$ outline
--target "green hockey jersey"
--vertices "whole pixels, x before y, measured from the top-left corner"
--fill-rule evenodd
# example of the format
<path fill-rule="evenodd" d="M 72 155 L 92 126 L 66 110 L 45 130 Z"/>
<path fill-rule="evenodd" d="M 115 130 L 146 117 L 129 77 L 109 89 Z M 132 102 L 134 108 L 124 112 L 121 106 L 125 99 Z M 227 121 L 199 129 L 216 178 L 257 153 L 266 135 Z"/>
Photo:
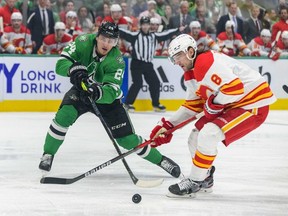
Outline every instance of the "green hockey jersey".
<path fill-rule="evenodd" d="M 77 37 L 75 41 L 71 43 L 63 49 L 60 59 L 56 62 L 56 74 L 63 76 L 68 76 L 68 71 L 70 67 L 74 62 L 78 62 L 87 67 L 88 73 L 91 78 L 97 82 L 101 84 L 102 94 L 100 98 L 96 101 L 97 103 L 108 104 L 112 103 L 116 99 L 120 99 L 123 95 L 121 88 L 122 83 L 124 74 L 125 64 L 121 53 L 117 47 L 113 47 L 107 55 L 99 59 L 96 53 L 96 45 L 97 43 L 95 34 L 85 34 Z"/>

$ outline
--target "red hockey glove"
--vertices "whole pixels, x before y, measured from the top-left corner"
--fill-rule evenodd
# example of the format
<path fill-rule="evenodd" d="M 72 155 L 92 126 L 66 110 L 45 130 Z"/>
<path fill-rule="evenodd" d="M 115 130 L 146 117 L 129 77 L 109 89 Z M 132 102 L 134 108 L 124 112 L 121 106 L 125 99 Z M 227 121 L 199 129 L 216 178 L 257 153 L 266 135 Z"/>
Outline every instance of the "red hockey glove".
<path fill-rule="evenodd" d="M 173 134 L 172 133 L 167 135 L 164 133 L 165 134 L 161 134 L 153 140 L 153 142 L 149 145 L 154 148 L 159 146 L 163 144 L 169 143 L 171 140 L 173 136 Z"/>
<path fill-rule="evenodd" d="M 212 120 L 216 118 L 221 115 L 224 109 L 224 105 L 220 104 L 214 104 L 213 101 L 215 97 L 216 96 L 212 94 L 206 101 L 204 105 L 204 112 L 207 119 L 211 119 Z"/>
<path fill-rule="evenodd" d="M 154 141 L 151 145 L 152 147 L 156 147 L 165 143 L 169 143 L 171 140 L 173 135 L 171 134 L 167 135 L 163 134 L 168 130 L 173 128 L 174 127 L 172 123 L 168 121 L 165 120 L 165 118 L 162 118 L 160 124 L 159 124 L 156 126 L 154 128 L 151 132 L 150 137 L 150 139 L 153 139 Z"/>
<path fill-rule="evenodd" d="M 271 59 L 274 61 L 278 60 L 280 56 L 280 53 L 276 53 Z"/>

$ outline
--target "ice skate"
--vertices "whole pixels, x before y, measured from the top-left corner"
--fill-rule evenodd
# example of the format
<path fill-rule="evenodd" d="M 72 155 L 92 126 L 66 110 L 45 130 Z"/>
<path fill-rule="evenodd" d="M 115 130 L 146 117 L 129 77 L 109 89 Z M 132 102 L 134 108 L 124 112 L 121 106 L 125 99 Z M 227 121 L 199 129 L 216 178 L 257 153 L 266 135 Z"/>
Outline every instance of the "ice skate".
<path fill-rule="evenodd" d="M 185 179 L 184 179 L 180 182 L 176 184 L 172 185 L 168 188 L 169 192 L 167 195 L 167 197 L 174 198 L 192 198 L 196 197 L 196 193 L 200 191 L 201 187 L 201 182 L 197 182 L 192 180 L 188 178 L 187 178 Z"/>
<path fill-rule="evenodd" d="M 43 155 L 40 162 L 39 166 L 39 170 L 40 169 L 44 171 L 48 171 L 48 173 L 51 169 L 54 157 L 54 155 L 50 155 L 50 154 L 43 153 Z"/>
<path fill-rule="evenodd" d="M 211 166 L 211 167 L 208 172 L 209 172 L 208 177 L 206 177 L 206 179 L 202 182 L 201 183 L 201 188 L 199 192 L 208 193 L 209 193 L 213 192 L 213 188 L 214 180 L 213 175 L 215 171 L 215 167 L 213 166 Z"/>
<path fill-rule="evenodd" d="M 165 112 L 166 111 L 166 107 L 160 104 L 157 106 L 153 106 L 153 110 L 156 112 Z"/>
<path fill-rule="evenodd" d="M 159 166 L 174 177 L 177 178 L 179 177 L 181 173 L 181 169 L 180 169 L 179 165 L 169 158 L 165 156 L 164 155 L 161 161 L 158 165 Z"/>

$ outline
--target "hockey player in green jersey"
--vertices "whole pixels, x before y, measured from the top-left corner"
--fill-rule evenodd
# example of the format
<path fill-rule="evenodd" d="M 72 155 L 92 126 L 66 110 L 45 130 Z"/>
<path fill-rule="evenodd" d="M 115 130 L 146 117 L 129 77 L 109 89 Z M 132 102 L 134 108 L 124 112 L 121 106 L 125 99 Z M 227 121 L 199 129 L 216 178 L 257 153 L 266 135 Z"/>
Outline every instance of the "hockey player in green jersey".
<path fill-rule="evenodd" d="M 97 34 L 89 34 L 78 36 L 75 41 L 64 48 L 59 59 L 56 64 L 56 73 L 59 75 L 69 77 L 73 86 L 65 95 L 59 108 L 49 128 L 45 141 L 44 148 L 44 152 L 39 165 L 40 170 L 50 171 L 54 156 L 63 142 L 66 134 L 70 126 L 83 114 L 87 112 L 93 112 L 93 110 L 90 99 L 95 102 L 103 118 L 117 143 L 125 149 L 131 149 L 139 144 L 143 142 L 142 136 L 135 134 L 133 126 L 128 115 L 121 102 L 122 94 L 121 87 L 125 65 L 123 58 L 117 46 L 119 34 L 118 30 L 118 26 L 112 23 L 107 22 L 102 24 Z M 167 157 L 163 156 L 157 149 L 153 148 L 149 145 L 138 151 L 137 154 L 150 162 L 159 166 L 175 177 L 179 177 L 181 172 L 179 166 L 173 161 Z M 83 82 L 87 82 L 91 78 L 93 82 L 89 81 L 88 91 L 83 91 L 82 86 Z M 124 126 L 121 127 L 113 127 L 120 124 Z"/>

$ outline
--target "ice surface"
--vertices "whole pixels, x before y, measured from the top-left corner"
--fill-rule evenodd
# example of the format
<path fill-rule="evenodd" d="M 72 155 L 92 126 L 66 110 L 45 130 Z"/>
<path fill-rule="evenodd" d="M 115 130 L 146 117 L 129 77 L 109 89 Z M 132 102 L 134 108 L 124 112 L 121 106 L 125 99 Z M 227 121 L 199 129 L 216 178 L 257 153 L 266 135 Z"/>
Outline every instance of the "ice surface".
<path fill-rule="evenodd" d="M 288 215 L 288 111 L 272 111 L 267 120 L 261 127 L 227 148 L 219 144 L 219 153 L 214 163 L 216 167 L 214 191 L 212 194 L 200 194 L 194 199 L 170 199 L 165 196 L 168 186 L 179 181 L 170 176 L 160 168 L 145 161 L 133 154 L 126 158 L 135 175 L 141 179 L 150 179 L 165 178 L 164 183 L 159 187 L 147 189 L 135 187 L 121 161 L 115 163 L 82 180 L 70 185 L 44 185 L 39 183 L 42 174 L 38 169 L 39 162 L 47 129 L 55 113 L 0 113 L 0 215 L 27 215 L 31 216 L 38 215 L 58 216 L 63 215 L 75 216 L 86 215 L 115 215 L 119 216 L 130 215 L 251 215 Z M 95 167 L 117 155 L 115 150 L 103 128 L 99 120 L 91 114 L 84 114 L 70 129 L 63 144 L 55 157 L 52 170 L 48 176 L 67 177 L 74 177 Z M 159 148 L 161 152 L 179 163 L 185 176 L 189 174 L 191 161 L 186 141 L 193 124 L 175 132 L 172 142 Z M 150 113 L 135 113 L 130 115 L 135 127 L 136 132 L 147 138 L 152 128 L 163 115 L 168 116 L 174 114 L 169 112 L 164 114 Z M 134 193 L 140 193 L 143 200 L 138 204 L 134 204 L 131 199 Z"/>

